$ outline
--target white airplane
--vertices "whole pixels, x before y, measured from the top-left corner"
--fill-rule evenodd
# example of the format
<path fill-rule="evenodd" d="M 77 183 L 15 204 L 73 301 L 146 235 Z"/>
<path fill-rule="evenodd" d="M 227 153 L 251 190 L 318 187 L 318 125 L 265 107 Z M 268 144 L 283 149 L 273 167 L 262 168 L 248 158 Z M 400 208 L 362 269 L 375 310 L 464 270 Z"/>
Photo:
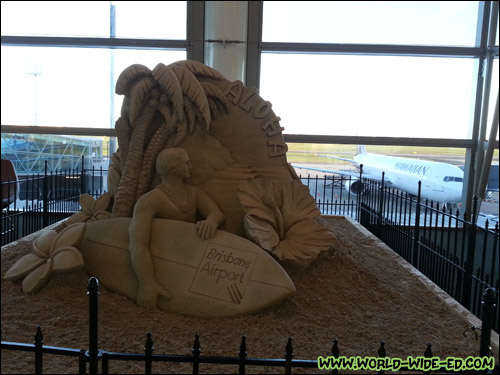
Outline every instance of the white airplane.
<path fill-rule="evenodd" d="M 362 173 L 363 177 L 380 181 L 384 171 L 384 183 L 397 189 L 405 191 L 415 196 L 418 196 L 418 182 L 421 181 L 421 197 L 443 204 L 453 204 L 461 202 L 464 172 L 459 167 L 446 163 L 391 156 L 366 153 L 364 146 L 358 144 L 357 153 L 353 160 L 327 155 L 323 156 L 346 161 L 354 163 L 358 169 L 363 164 Z M 352 177 L 346 184 L 346 188 L 353 194 L 362 194 L 364 189 L 359 180 L 359 173 L 315 168 L 305 166 L 293 165 L 295 167 L 333 173 Z"/>

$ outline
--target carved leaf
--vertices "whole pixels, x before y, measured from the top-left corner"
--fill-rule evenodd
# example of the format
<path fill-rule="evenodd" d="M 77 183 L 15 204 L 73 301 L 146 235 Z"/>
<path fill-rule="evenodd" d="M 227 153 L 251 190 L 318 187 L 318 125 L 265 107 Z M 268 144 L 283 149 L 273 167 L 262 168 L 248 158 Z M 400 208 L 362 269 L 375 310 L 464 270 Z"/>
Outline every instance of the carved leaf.
<path fill-rule="evenodd" d="M 135 81 L 144 77 L 147 77 L 151 75 L 151 70 L 145 66 L 140 64 L 133 64 L 124 70 L 120 75 L 117 80 L 115 92 L 120 95 L 126 95 Z"/>
<path fill-rule="evenodd" d="M 265 215 L 263 211 L 260 215 L 245 215 L 244 220 L 244 224 L 246 232 L 249 236 L 252 241 L 260 246 L 264 249 L 271 252 L 274 247 L 279 244 L 279 236 L 271 220 L 273 219 L 269 216 L 267 221 L 264 217 Z"/>
<path fill-rule="evenodd" d="M 111 195 L 107 192 L 100 196 L 96 199 L 93 205 L 93 212 L 94 214 L 99 211 L 105 211 L 108 209 L 111 199 Z"/>
<path fill-rule="evenodd" d="M 180 144 L 187 134 L 188 127 L 186 117 L 183 121 L 179 121 L 177 124 L 177 133 L 174 140 L 174 146 L 178 146 Z"/>
<path fill-rule="evenodd" d="M 300 266 L 308 266 L 323 251 L 330 249 L 335 237 L 326 227 L 319 222 L 320 213 L 314 200 L 311 196 L 308 189 L 298 181 L 293 181 L 282 187 L 282 204 L 279 208 L 277 199 L 278 195 L 272 182 L 267 180 L 256 179 L 241 185 L 238 194 L 240 202 L 245 213 L 244 222 L 247 235 L 256 243 L 267 250 L 272 252 L 280 261 L 291 263 Z"/>
<path fill-rule="evenodd" d="M 270 251 L 280 242 L 277 219 L 273 210 L 264 203 L 264 197 L 271 195 L 273 190 L 271 181 L 267 180 L 254 180 L 254 181 L 242 183 L 238 191 L 238 198 L 245 214 L 244 219 L 244 224 L 246 231 L 251 240 L 266 250 Z"/>
<path fill-rule="evenodd" d="M 218 116 L 219 109 L 217 103 L 217 101 L 210 97 L 207 97 L 207 100 L 209 104 L 211 114 L 211 118 L 215 120 Z"/>
<path fill-rule="evenodd" d="M 299 222 L 290 228 L 286 233 L 285 240 L 281 241 L 277 247 L 272 251 L 280 260 L 304 267 L 308 265 L 317 258 L 320 253 L 329 249 L 336 237 L 324 226 L 314 219 L 310 219 Z"/>
<path fill-rule="evenodd" d="M 52 272 L 67 272 L 73 270 L 82 268 L 84 265 L 84 260 L 80 252 L 77 248 L 70 246 L 65 246 L 55 250 L 52 256 Z"/>
<path fill-rule="evenodd" d="M 211 121 L 210 116 L 210 110 L 206 95 L 200 83 L 194 75 L 189 70 L 179 66 L 172 65 L 172 70 L 177 76 L 183 91 L 183 94 L 187 96 L 194 103 L 201 113 L 203 121 L 203 125 L 207 128 L 209 127 Z"/>
<path fill-rule="evenodd" d="M 62 247 L 69 246 L 77 246 L 80 242 L 84 235 L 86 226 L 85 223 L 77 223 L 69 226 L 59 233 L 55 239 L 53 246 L 49 255 L 53 256 L 55 250 Z"/>
<path fill-rule="evenodd" d="M 159 83 L 161 88 L 168 94 L 168 97 L 173 104 L 173 106 L 178 118 L 181 120 L 183 119 L 183 101 L 182 90 L 178 79 L 176 75 L 171 68 L 160 63 L 153 69 L 152 74 L 155 80 Z"/>
<path fill-rule="evenodd" d="M 94 200 L 91 195 L 85 194 L 81 194 L 79 200 L 80 205 L 82 209 L 82 210 L 86 215 L 91 216 L 93 210 Z"/>
<path fill-rule="evenodd" d="M 19 259 L 7 272 L 4 276 L 4 280 L 17 280 L 24 277 L 31 272 L 36 268 L 47 261 L 47 259 L 42 258 L 35 254 L 30 253 L 24 256 Z"/>
<path fill-rule="evenodd" d="M 50 258 L 45 264 L 43 264 L 34 270 L 25 277 L 22 283 L 23 293 L 29 294 L 38 292 L 41 288 L 47 281 L 51 272 L 52 262 Z"/>
<path fill-rule="evenodd" d="M 201 86 L 202 86 L 206 94 L 210 109 L 212 118 L 216 118 L 218 112 L 225 113 L 229 113 L 229 101 L 225 95 L 223 91 L 216 86 L 207 82 L 201 82 Z"/>
<path fill-rule="evenodd" d="M 35 254 L 42 258 L 48 258 L 50 250 L 54 241 L 57 236 L 56 232 L 52 230 L 46 230 L 37 237 L 33 243 L 33 249 Z"/>
<path fill-rule="evenodd" d="M 81 211 L 74 214 L 67 219 L 65 223 L 67 224 L 65 225 L 70 225 L 87 221 L 89 218 L 89 216 L 85 213 Z"/>
<path fill-rule="evenodd" d="M 184 99 L 184 111 L 186 116 L 186 120 L 187 126 L 189 133 L 192 133 L 194 129 L 196 122 L 196 112 L 194 103 L 186 96 Z"/>
<path fill-rule="evenodd" d="M 155 80 L 151 77 L 147 77 L 142 79 L 133 85 L 130 91 L 130 98 L 128 116 L 131 125 L 134 129 L 137 126 L 136 121 L 140 116 L 142 110 L 145 106 L 148 101 L 148 95 L 151 90 L 156 84 Z"/>
<path fill-rule="evenodd" d="M 93 216 L 94 220 L 103 220 L 111 218 L 111 213 L 107 211 L 96 211 Z"/>
<path fill-rule="evenodd" d="M 315 200 L 311 195 L 309 189 L 299 181 L 293 180 L 291 183 L 284 186 L 283 195 L 283 204 L 282 209 L 286 230 L 287 230 L 296 224 L 305 220 L 321 217 L 321 214 L 317 207 Z"/>
<path fill-rule="evenodd" d="M 226 78 L 218 71 L 208 66 L 196 61 L 192 60 L 184 60 L 173 63 L 169 65 L 170 67 L 175 66 L 179 66 L 187 69 L 193 74 L 198 77 L 202 77 L 213 78 L 219 80 L 226 80 Z"/>

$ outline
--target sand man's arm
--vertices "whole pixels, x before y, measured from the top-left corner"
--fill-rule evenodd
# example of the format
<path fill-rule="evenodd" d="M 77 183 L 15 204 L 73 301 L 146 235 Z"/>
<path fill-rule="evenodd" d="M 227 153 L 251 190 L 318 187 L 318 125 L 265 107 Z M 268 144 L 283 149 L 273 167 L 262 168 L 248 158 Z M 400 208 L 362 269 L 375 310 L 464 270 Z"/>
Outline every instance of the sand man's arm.
<path fill-rule="evenodd" d="M 131 260 L 139 282 L 139 288 L 137 296 L 137 304 L 141 306 L 150 307 L 155 307 L 157 304 L 157 298 L 160 296 L 170 299 L 171 297 L 170 293 L 159 284 L 156 279 L 150 250 L 150 245 L 153 217 L 160 217 L 165 207 L 161 202 L 162 201 L 160 193 L 156 191 L 151 191 L 141 197 L 135 205 L 133 217 L 129 228 Z"/>
<path fill-rule="evenodd" d="M 205 240 L 214 237 L 218 228 L 223 223 L 225 219 L 224 215 L 215 202 L 204 192 L 200 189 L 195 189 L 197 209 L 197 211 L 205 220 L 198 221 L 196 225 L 197 233 L 198 237 Z"/>

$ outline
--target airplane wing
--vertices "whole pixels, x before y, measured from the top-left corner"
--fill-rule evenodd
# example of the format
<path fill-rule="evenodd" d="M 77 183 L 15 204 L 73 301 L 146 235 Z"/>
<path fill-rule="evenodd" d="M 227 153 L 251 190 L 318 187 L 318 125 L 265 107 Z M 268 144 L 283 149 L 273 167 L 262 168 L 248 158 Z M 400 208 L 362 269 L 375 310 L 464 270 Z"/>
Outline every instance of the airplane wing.
<path fill-rule="evenodd" d="M 318 156 L 329 158 L 345 161 L 355 164 L 357 164 L 355 160 L 331 155 L 319 154 Z"/>
<path fill-rule="evenodd" d="M 359 179 L 359 173 L 354 171 L 350 171 L 334 170 L 330 169 L 313 167 L 294 164 L 292 163 L 293 168 L 298 168 L 329 173 L 336 174 L 342 176 L 348 176 L 354 178 Z M 368 174 L 362 173 L 362 177 L 378 181 L 382 181 L 382 175 L 376 175 Z M 393 180 L 386 176 L 384 179 L 384 183 L 393 184 Z M 343 159 L 346 160 L 348 159 Z"/>
<path fill-rule="evenodd" d="M 291 163 L 294 168 L 306 169 L 309 170 L 318 171 L 322 172 L 335 174 L 343 176 L 359 177 L 359 173 L 357 173 L 353 171 L 345 171 L 328 169 L 299 165 Z"/>

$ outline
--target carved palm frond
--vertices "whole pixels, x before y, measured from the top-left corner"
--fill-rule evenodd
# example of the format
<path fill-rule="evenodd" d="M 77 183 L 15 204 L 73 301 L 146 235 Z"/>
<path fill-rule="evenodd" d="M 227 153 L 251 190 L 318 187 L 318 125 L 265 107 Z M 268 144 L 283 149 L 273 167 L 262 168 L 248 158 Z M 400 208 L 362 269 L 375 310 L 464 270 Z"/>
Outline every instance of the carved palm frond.
<path fill-rule="evenodd" d="M 228 113 L 229 109 L 229 101 L 225 95 L 223 91 L 216 86 L 208 82 L 201 82 L 201 85 L 204 91 L 208 101 L 211 113 L 212 119 L 215 119 L 219 113 Z"/>
<path fill-rule="evenodd" d="M 120 74 L 116 87 L 116 93 L 124 96 L 121 117 L 116 123 L 116 130 L 120 154 L 120 182 L 116 189 L 113 211 L 113 216 L 131 216 L 136 200 L 149 189 L 154 173 L 154 163 L 159 152 L 164 148 L 171 136 L 175 134 L 174 145 L 179 145 L 186 136 L 194 131 L 195 126 L 201 126 L 208 131 L 213 115 L 228 112 L 228 102 L 222 90 L 210 82 L 200 82 L 199 78 L 211 80 L 226 80 L 224 76 L 217 71 L 203 64 L 193 61 L 180 61 L 167 66 L 159 62 L 153 70 L 139 64 L 131 65 Z"/>
<path fill-rule="evenodd" d="M 196 61 L 188 60 L 183 60 L 185 61 L 180 61 L 170 64 L 170 66 L 182 67 L 183 69 L 187 70 L 191 73 L 197 77 L 212 78 L 218 80 L 228 80 L 221 73 L 214 69 L 208 66 L 203 64 Z"/>
<path fill-rule="evenodd" d="M 153 70 L 152 74 L 154 78 L 158 83 L 162 89 L 166 98 L 172 103 L 175 112 L 179 120 L 183 120 L 183 100 L 182 89 L 176 75 L 169 66 L 159 63 Z"/>
<path fill-rule="evenodd" d="M 201 112 L 202 116 L 202 125 L 207 129 L 211 121 L 210 116 L 210 110 L 206 95 L 201 84 L 195 76 L 195 75 L 188 70 L 178 66 L 173 65 L 172 68 L 173 72 L 176 74 L 182 88 L 183 94 L 191 100 L 195 105 L 197 109 Z M 186 109 L 186 105 L 184 108 Z"/>

